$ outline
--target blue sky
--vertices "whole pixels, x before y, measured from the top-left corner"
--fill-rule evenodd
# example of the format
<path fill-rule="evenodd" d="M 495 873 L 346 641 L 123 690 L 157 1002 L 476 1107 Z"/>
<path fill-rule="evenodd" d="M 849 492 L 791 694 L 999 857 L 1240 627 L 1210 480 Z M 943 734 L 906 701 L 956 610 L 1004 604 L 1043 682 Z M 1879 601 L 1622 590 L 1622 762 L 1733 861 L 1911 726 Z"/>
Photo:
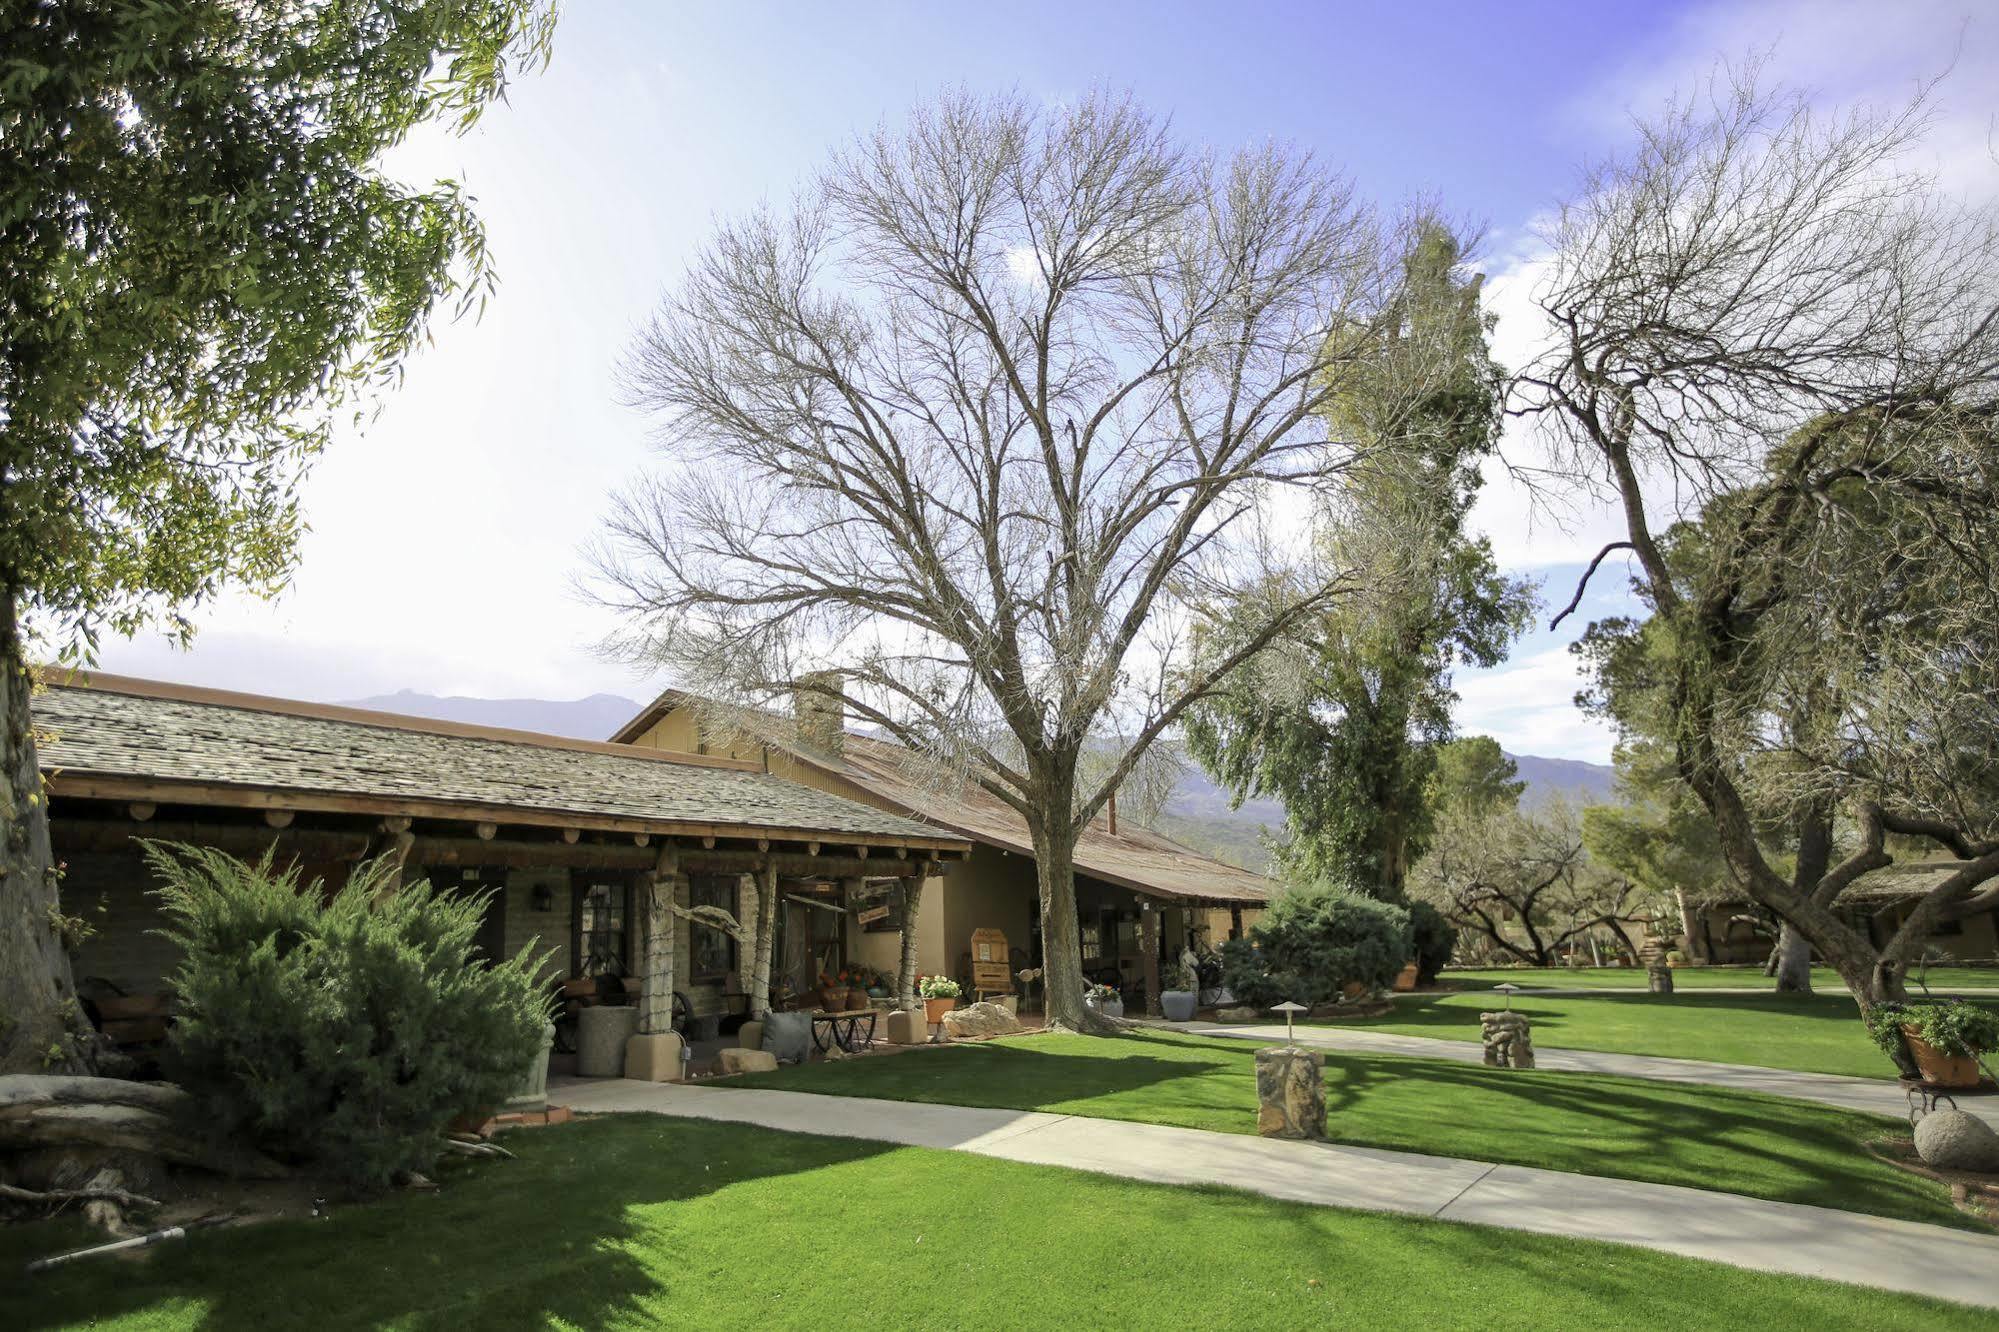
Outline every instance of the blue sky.
<path fill-rule="evenodd" d="M 1461 4 L 658 4 L 571 0 L 548 72 L 523 79 L 469 137 L 426 136 L 400 153 L 395 167 L 413 177 L 459 174 L 481 202 L 503 278 L 498 299 L 479 322 L 444 325 L 378 415 L 327 453 L 307 487 L 309 533 L 295 586 L 275 605 L 231 597 L 195 616 L 204 629 L 191 654 L 150 638 L 106 647 L 105 669 L 302 697 L 334 700 L 396 690 L 565 698 L 603 690 L 641 696 L 655 683 L 597 659 L 590 648 L 607 626 L 573 587 L 607 494 L 646 464 L 645 423 L 617 403 L 610 372 L 632 331 L 721 217 L 783 195 L 841 142 L 942 88 L 1007 89 L 1058 102 L 1096 85 L 1131 90 L 1190 138 L 1223 147 L 1275 137 L 1311 148 L 1388 206 L 1420 194 L 1486 229 L 1502 358 L 1532 258 L 1531 222 L 1573 186 L 1581 161 L 1621 143 L 1627 114 L 1698 78 L 1715 58 L 1774 48 L 1775 72 L 1835 99 L 1896 97 L 1957 61 L 1939 106 L 1944 171 L 1989 190 L 1990 157 L 1980 155 L 1999 86 L 1999 14 L 1973 4 L 1762 0 L 1722 5 L 1563 3 Z M 1622 572 L 1608 565 L 1583 612 L 1557 635 L 1537 630 L 1500 670 L 1463 678 L 1461 724 L 1523 752 L 1606 760 L 1610 738 L 1568 705 L 1576 684 L 1564 646 L 1590 615 L 1621 606 Z M 1556 521 L 1498 482 L 1478 515 L 1509 568 L 1546 580 L 1555 603 L 1566 601 L 1580 562 L 1610 533 L 1609 516 L 1586 507 Z"/>

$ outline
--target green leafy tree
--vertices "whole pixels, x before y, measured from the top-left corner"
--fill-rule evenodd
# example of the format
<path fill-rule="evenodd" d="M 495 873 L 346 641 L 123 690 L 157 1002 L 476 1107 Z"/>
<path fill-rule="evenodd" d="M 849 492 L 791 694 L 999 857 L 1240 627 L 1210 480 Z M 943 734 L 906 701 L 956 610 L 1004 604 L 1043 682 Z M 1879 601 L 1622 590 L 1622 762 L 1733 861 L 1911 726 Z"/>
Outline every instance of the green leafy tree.
<path fill-rule="evenodd" d="M 501 92 L 517 63 L 545 59 L 554 13 L 546 0 L 415 0 L 398 6 L 169 0 L 153 3 L 1 1 L 0 13 L 0 437 L 0 1071 L 77 1066 L 87 1057 L 81 1016 L 74 1003 L 31 721 L 30 641 L 88 661 L 103 631 L 124 634 L 156 622 L 185 639 L 188 608 L 232 585 L 270 594 L 288 579 L 300 527 L 296 487 L 338 413 L 393 379 L 441 303 L 480 301 L 492 280 L 482 233 L 469 201 L 451 181 L 413 189 L 382 171 L 381 156 L 428 121 L 468 126 Z"/>
<path fill-rule="evenodd" d="M 1516 810 L 1527 785 L 1518 775 L 1518 765 L 1504 754 L 1495 738 L 1481 735 L 1456 738 L 1439 747 L 1429 786 L 1429 803 L 1435 816 L 1458 815 L 1482 817 L 1498 812 Z"/>
<path fill-rule="evenodd" d="M 1733 887 L 1712 821 L 1677 775 L 1668 748 L 1650 739 L 1622 742 L 1615 751 L 1619 803 L 1591 806 L 1583 811 L 1583 841 L 1594 861 L 1642 886 L 1660 900 L 1662 917 L 1666 903 L 1678 914 L 1688 953 L 1701 961 L 1712 960 L 1696 920 L 1697 909 L 1731 898 Z"/>
<path fill-rule="evenodd" d="M 1397 333 L 1326 409 L 1329 427 L 1366 450 L 1323 513 L 1319 539 L 1330 567 L 1357 571 L 1357 588 L 1234 675 L 1189 715 L 1189 751 L 1239 801 L 1252 795 L 1279 797 L 1287 808 L 1287 838 L 1279 857 L 1293 875 L 1342 882 L 1389 901 L 1401 901 L 1408 867 L 1424 846 L 1431 820 L 1425 796 L 1440 746 L 1451 737 L 1452 669 L 1496 664 L 1533 610 L 1532 588 L 1498 574 L 1487 542 L 1466 536 L 1463 523 L 1479 487 L 1479 463 L 1491 449 L 1497 420 L 1497 372 L 1486 350 L 1490 322 L 1478 309 L 1479 278 L 1463 276 L 1461 246 L 1445 227 L 1421 225 L 1404 261 L 1407 280 Z M 1209 656 L 1234 650 L 1228 619 L 1222 615 L 1201 646 Z"/>

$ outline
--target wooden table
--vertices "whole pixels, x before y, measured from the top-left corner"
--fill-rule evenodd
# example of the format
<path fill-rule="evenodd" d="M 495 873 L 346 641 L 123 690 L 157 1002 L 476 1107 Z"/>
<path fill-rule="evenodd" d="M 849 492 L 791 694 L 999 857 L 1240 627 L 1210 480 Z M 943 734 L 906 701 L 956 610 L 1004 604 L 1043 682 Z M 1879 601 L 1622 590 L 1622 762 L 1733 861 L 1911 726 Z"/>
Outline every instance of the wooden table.
<path fill-rule="evenodd" d="M 843 1051 L 851 1053 L 872 1045 L 875 1038 L 877 1016 L 882 1010 L 871 1007 L 837 1012 L 819 1011 L 812 1014 L 812 1030 L 815 1043 L 823 1053 L 836 1044 Z"/>

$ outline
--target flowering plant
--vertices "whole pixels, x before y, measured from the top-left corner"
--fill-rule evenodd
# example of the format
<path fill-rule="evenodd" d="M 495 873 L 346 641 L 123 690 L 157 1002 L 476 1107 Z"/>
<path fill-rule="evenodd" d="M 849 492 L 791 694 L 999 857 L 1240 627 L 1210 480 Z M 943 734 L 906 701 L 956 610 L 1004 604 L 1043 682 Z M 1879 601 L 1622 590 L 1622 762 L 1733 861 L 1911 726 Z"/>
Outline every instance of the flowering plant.
<path fill-rule="evenodd" d="M 1116 987 L 1103 983 L 1089 985 L 1085 992 L 1085 998 L 1100 1003 L 1118 1001 L 1121 997 L 1120 992 Z"/>
<path fill-rule="evenodd" d="M 919 978 L 918 989 L 919 993 L 924 999 L 957 998 L 962 994 L 961 988 L 956 981 L 941 975 L 932 975 Z"/>

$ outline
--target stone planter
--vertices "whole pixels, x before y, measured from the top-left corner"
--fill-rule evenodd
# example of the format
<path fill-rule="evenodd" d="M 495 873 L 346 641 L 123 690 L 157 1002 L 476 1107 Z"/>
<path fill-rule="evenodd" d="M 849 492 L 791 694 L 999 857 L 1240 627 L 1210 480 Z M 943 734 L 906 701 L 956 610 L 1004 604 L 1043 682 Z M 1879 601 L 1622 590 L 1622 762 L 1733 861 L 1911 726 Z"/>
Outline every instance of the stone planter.
<path fill-rule="evenodd" d="M 1166 990 L 1161 993 L 1160 1000 L 1163 1013 L 1167 1020 L 1177 1022 L 1185 1022 L 1191 1020 L 1197 1007 L 1197 995 L 1195 991 L 1185 990 Z"/>
<path fill-rule="evenodd" d="M 626 1042 L 636 1033 L 639 1015 L 637 1008 L 629 1006 L 597 1006 L 584 1009 L 578 1014 L 577 1070 L 580 1077 L 617 1078 L 623 1075 Z"/>
<path fill-rule="evenodd" d="M 1326 1137 L 1326 1105 L 1323 1081 L 1324 1052 L 1294 1047 L 1274 1047 L 1257 1050 L 1254 1057 L 1258 1104 L 1258 1132 L 1260 1136 L 1321 1141 Z"/>
<path fill-rule="evenodd" d="M 507 1098 L 504 1108 L 510 1112 L 542 1110 L 547 1104 L 546 1092 L 549 1057 L 554 1039 L 555 1027 L 552 1022 L 545 1024 L 537 1052 L 531 1059 L 521 1082 L 513 1094 Z"/>
<path fill-rule="evenodd" d="M 1010 1015 L 1017 1016 L 1018 1012 L 1019 996 L 1009 994 L 995 997 L 993 1001 L 1001 1007 Z"/>
<path fill-rule="evenodd" d="M 1906 1045 L 1925 1081 L 1944 1088 L 1969 1089 L 1980 1085 L 1982 1074 L 1976 1057 L 1971 1055 L 1953 1056 L 1945 1054 L 1921 1038 L 1918 1028 L 1905 1024 L 1900 1029 Z"/>

